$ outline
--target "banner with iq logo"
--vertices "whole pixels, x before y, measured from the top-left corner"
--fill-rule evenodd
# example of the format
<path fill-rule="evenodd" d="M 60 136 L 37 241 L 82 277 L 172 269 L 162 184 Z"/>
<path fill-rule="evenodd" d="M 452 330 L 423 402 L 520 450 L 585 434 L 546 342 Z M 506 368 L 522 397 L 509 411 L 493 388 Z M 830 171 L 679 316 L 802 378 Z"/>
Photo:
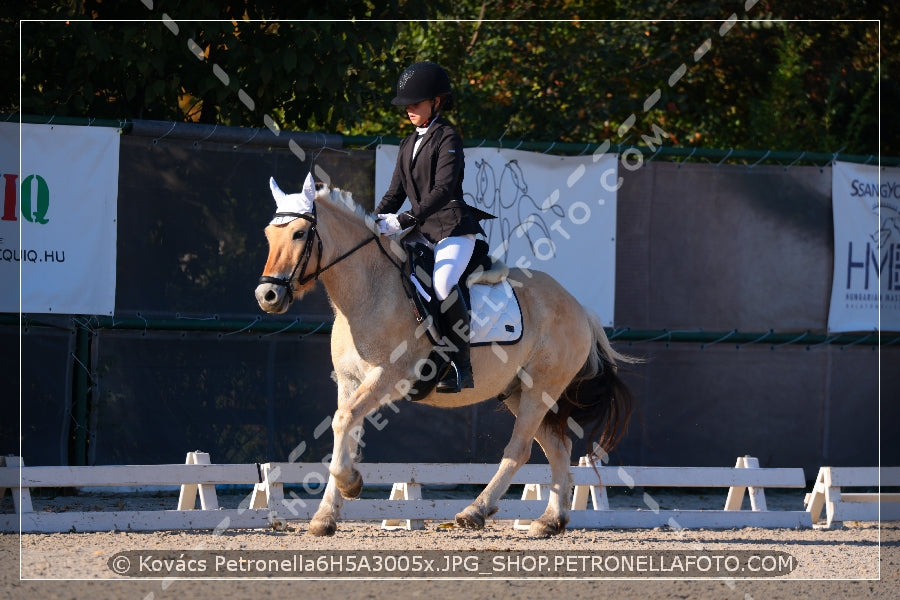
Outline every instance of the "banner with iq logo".
<path fill-rule="evenodd" d="M 900 331 L 900 168 L 880 168 L 873 166 L 836 162 L 833 167 L 832 195 L 834 222 L 834 272 L 828 326 L 829 332 L 872 331 L 879 328 L 883 331 Z"/>
<path fill-rule="evenodd" d="M 115 128 L 22 124 L 14 123 L 1 123 L 0 128 L 0 173 L 4 179 L 0 219 L 0 312 L 83 314 L 112 315 L 114 310 L 116 274 L 116 227 L 120 132 Z"/>

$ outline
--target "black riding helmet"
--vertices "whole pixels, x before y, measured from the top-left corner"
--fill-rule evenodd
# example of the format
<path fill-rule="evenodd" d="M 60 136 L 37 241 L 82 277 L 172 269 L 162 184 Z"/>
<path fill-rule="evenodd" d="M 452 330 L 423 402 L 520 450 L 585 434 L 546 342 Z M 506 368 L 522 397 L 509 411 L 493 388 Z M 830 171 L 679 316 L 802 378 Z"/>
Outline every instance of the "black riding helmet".
<path fill-rule="evenodd" d="M 433 62 L 423 61 L 410 66 L 401 73 L 397 85 L 397 95 L 390 103 L 399 106 L 406 106 L 418 103 L 445 94 L 450 94 L 451 88 L 449 76 L 445 69 Z"/>

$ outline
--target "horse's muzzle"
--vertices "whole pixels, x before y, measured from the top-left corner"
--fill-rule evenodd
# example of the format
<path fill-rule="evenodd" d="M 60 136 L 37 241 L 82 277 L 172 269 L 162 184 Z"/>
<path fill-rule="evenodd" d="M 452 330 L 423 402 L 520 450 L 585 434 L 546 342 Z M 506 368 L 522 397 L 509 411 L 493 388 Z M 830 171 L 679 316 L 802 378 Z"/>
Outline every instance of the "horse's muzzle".
<path fill-rule="evenodd" d="M 290 306 L 291 302 L 291 298 L 287 287 L 273 283 L 266 282 L 258 285 L 255 290 L 255 297 L 261 309 L 268 313 L 280 314 L 286 312 Z"/>

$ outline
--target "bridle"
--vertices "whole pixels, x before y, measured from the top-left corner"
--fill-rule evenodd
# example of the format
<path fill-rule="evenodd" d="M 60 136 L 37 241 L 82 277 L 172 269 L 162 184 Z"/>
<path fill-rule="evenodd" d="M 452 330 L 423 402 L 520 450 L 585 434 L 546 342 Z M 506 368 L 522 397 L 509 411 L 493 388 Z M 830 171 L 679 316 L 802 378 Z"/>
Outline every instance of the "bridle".
<path fill-rule="evenodd" d="M 261 276 L 258 284 L 271 284 L 284 287 L 287 293 L 289 302 L 293 302 L 295 290 L 294 283 L 295 277 L 298 287 L 318 278 L 323 273 L 374 240 L 380 249 L 398 269 L 399 267 L 383 247 L 377 235 L 373 233 L 372 236 L 363 240 L 339 256 L 330 263 L 323 267 L 321 263 L 323 248 L 322 240 L 317 229 L 317 219 L 314 205 L 312 213 L 278 212 L 274 217 L 291 217 L 304 219 L 311 223 L 303 252 L 294 267 L 289 277 L 283 278 L 268 276 Z M 317 250 L 316 270 L 310 273 L 306 273 L 312 255 L 313 239 L 315 239 Z"/>

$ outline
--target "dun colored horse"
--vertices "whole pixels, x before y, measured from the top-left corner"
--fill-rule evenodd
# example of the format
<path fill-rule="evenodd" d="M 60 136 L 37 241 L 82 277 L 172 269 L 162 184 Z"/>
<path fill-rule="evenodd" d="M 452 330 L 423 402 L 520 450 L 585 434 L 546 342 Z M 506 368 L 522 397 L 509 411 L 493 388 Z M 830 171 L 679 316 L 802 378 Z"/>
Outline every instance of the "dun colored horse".
<path fill-rule="evenodd" d="M 320 505 L 309 526 L 310 535 L 334 535 L 344 499 L 357 498 L 364 482 L 353 464 L 365 417 L 383 406 L 410 398 L 412 388 L 426 384 L 433 345 L 414 318 L 398 272 L 404 251 L 393 239 L 378 235 L 374 217 L 357 205 L 349 192 L 323 187 L 316 192 L 309 177 L 302 193 L 287 195 L 270 182 L 279 212 L 265 230 L 270 252 L 255 294 L 260 307 L 268 313 L 283 313 L 321 279 L 334 309 L 331 351 L 337 388 L 337 408 L 332 421 L 334 445 L 329 478 Z M 572 449 L 568 428 L 582 434 L 589 425 L 589 449 L 595 441 L 608 452 L 623 436 L 632 408 L 632 395 L 617 373 L 617 362 L 636 362 L 612 349 L 599 319 L 546 273 L 511 268 L 508 276 L 520 301 L 524 334 L 515 345 L 473 347 L 471 355 L 476 387 L 453 394 L 430 393 L 419 402 L 441 408 L 463 407 L 495 398 L 502 400 L 517 419 L 495 476 L 473 502 L 455 517 L 461 527 L 480 529 L 495 512 L 516 471 L 529 460 L 533 439 L 539 443 L 551 466 L 552 483 L 545 513 L 530 525 L 530 536 L 547 536 L 564 532 L 568 519 L 568 499 L 572 485 L 569 468 Z"/>

